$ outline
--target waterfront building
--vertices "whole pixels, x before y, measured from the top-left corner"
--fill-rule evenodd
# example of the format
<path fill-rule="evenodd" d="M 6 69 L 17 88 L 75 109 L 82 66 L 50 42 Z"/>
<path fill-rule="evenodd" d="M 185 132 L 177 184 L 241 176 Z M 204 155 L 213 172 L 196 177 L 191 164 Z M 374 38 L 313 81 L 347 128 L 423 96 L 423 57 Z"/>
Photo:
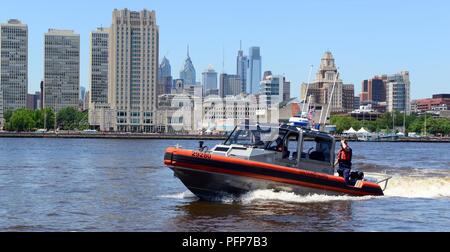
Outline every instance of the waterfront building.
<path fill-rule="evenodd" d="M 248 69 L 247 84 L 246 82 L 247 88 L 247 93 L 250 94 L 257 94 L 259 91 L 260 83 L 262 76 L 262 59 L 259 47 L 251 47 L 249 52 Z"/>
<path fill-rule="evenodd" d="M 110 28 L 99 28 L 91 33 L 90 37 L 91 41 L 90 49 L 90 77 L 90 90 L 88 98 L 89 118 L 89 123 L 91 127 L 101 131 L 111 131 L 115 128 L 113 126 L 114 112 L 110 107 L 108 100 L 109 76 L 109 44 Z"/>
<path fill-rule="evenodd" d="M 110 29 L 106 28 L 99 28 L 91 33 L 91 37 L 90 64 L 90 101 L 93 105 L 97 104 L 101 104 L 103 105 L 108 103 L 108 78 L 109 68 L 108 70 L 109 54 L 108 48 L 109 44 L 109 35 Z"/>
<path fill-rule="evenodd" d="M 100 103 L 96 103 L 94 109 L 89 109 L 88 113 L 89 123 L 91 127 L 95 129 L 103 132 L 110 131 L 114 131 L 116 126 L 117 117 L 117 113 L 116 110 L 111 109 L 110 105 L 108 104 Z M 92 106 L 91 102 L 89 105 Z"/>
<path fill-rule="evenodd" d="M 7 111 L 13 111 L 21 108 L 25 108 L 27 104 L 28 84 L 28 29 L 27 25 L 20 22 L 20 20 L 12 19 L 4 24 L 0 24 L 0 51 L 1 55 L 0 72 L 0 128 L 2 128 L 4 123 L 3 116 Z"/>
<path fill-rule="evenodd" d="M 220 75 L 220 79 L 219 96 L 222 97 L 230 96 L 234 96 L 238 95 L 242 93 L 242 83 L 240 77 L 237 75 L 231 75 L 224 73 Z"/>
<path fill-rule="evenodd" d="M 212 65 L 209 65 L 207 70 L 206 71 L 202 73 L 202 84 L 204 88 L 205 92 L 205 96 L 209 91 L 210 90 L 218 90 L 218 76 L 217 72 L 213 69 Z"/>
<path fill-rule="evenodd" d="M 409 115 L 411 111 L 410 90 L 410 80 L 408 71 L 402 71 L 402 72 L 395 74 L 387 76 L 386 94 L 387 110 L 389 112 L 398 111 L 405 112 Z"/>
<path fill-rule="evenodd" d="M 159 133 L 190 133 L 196 130 L 195 122 L 194 118 L 195 114 L 195 101 L 198 100 L 195 96 L 186 94 L 163 94 L 158 97 L 157 127 L 156 131 Z"/>
<path fill-rule="evenodd" d="M 258 116 L 259 106 L 257 97 L 252 95 L 247 96 L 241 95 L 236 96 L 218 97 L 207 97 L 202 104 L 203 111 L 202 128 L 209 132 L 218 132 L 231 131 L 234 127 L 236 125 L 247 123 L 253 124 L 258 122 Z"/>
<path fill-rule="evenodd" d="M 71 30 L 63 30 L 49 29 L 44 37 L 44 78 L 43 101 L 44 108 L 49 108 L 58 113 L 62 108 L 71 107 L 78 109 L 79 105 L 80 97 L 80 35 Z"/>
<path fill-rule="evenodd" d="M 433 111 L 448 110 L 450 107 L 450 94 L 436 94 L 429 98 L 413 100 L 411 103 L 412 112 L 416 112 L 417 113 L 422 112 Z"/>
<path fill-rule="evenodd" d="M 113 129 L 120 131 L 143 132 L 153 132 L 155 128 L 156 113 L 157 107 L 157 88 L 159 41 L 159 28 L 156 22 L 156 13 L 145 9 L 141 11 L 131 11 L 127 9 L 118 10 L 114 9 L 112 16 L 112 22 L 109 43 L 109 87 L 109 101 L 111 108 L 115 110 L 117 114 L 117 120 Z"/>
<path fill-rule="evenodd" d="M 312 96 L 312 103 L 318 106 L 327 107 L 330 102 L 330 97 L 332 96 L 330 111 L 332 113 L 336 113 L 349 112 L 353 110 L 354 100 L 354 88 L 353 84 L 344 84 L 340 76 L 336 76 L 338 73 L 334 58 L 331 52 L 327 51 L 322 58 L 319 70 L 317 73 L 316 78 L 309 86 L 306 82 L 301 85 L 301 100 L 303 100 L 307 97 Z M 335 80 L 336 82 L 333 93 L 332 93 Z M 308 88 L 308 93 L 305 92 Z"/>
<path fill-rule="evenodd" d="M 247 56 L 245 56 L 243 51 L 242 48 L 242 42 L 241 44 L 239 52 L 238 50 L 237 63 L 237 69 L 236 76 L 237 74 L 240 78 L 242 83 L 242 93 L 246 93 L 247 91 L 247 80 L 249 64 L 249 60 Z"/>
<path fill-rule="evenodd" d="M 186 86 L 187 85 L 196 85 L 196 71 L 194 66 L 190 57 L 189 50 L 189 46 L 187 52 L 187 57 L 185 61 L 183 70 L 180 73 L 180 79 L 183 79 Z"/>
<path fill-rule="evenodd" d="M 173 83 L 173 79 L 171 70 L 171 66 L 169 61 L 165 56 L 159 66 L 158 75 L 158 96 L 164 94 L 170 94 L 171 92 L 172 87 Z"/>

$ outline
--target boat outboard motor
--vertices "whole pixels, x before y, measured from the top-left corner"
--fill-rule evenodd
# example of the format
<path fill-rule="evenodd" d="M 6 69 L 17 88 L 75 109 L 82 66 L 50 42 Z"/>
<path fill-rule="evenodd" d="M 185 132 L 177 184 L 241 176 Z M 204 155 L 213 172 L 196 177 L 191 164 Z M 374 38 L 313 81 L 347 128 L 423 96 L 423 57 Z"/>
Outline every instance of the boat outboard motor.
<path fill-rule="evenodd" d="M 364 178 L 364 173 L 360 171 L 354 171 L 352 172 L 351 172 L 350 176 L 351 180 L 355 180 L 355 181 L 359 180 L 363 180 Z"/>

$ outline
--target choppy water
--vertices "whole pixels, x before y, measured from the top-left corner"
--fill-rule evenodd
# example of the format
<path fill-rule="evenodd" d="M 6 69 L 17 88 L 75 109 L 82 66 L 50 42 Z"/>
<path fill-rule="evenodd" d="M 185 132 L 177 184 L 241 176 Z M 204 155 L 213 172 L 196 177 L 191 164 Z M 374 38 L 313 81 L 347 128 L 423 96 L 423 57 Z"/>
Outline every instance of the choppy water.
<path fill-rule="evenodd" d="M 450 231 L 450 143 L 352 143 L 355 154 L 355 166 L 364 171 L 383 172 L 394 175 L 384 197 L 337 197 L 322 195 L 299 196 L 290 193 L 266 191 L 252 192 L 238 199 L 225 199 L 220 203 L 201 202 L 184 187 L 162 163 L 164 149 L 169 146 L 176 145 L 177 141 L 150 140 L 0 139 L 0 231 Z M 178 141 L 185 148 L 197 147 L 196 141 Z M 210 142 L 206 144 L 212 146 L 216 142 Z"/>

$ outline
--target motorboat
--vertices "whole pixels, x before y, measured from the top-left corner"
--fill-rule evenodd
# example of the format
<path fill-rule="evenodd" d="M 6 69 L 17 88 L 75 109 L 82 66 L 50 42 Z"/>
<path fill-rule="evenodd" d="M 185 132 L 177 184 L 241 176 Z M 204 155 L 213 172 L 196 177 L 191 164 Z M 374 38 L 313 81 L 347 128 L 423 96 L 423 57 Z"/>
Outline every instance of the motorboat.
<path fill-rule="evenodd" d="M 175 176 L 193 193 L 201 199 L 215 201 L 228 196 L 238 197 L 246 193 L 257 190 L 269 190 L 291 192 L 300 195 L 323 194 L 329 195 L 374 196 L 382 196 L 390 177 L 384 174 L 374 174 L 370 177 L 366 174 L 356 171 L 352 173 L 352 184 L 346 184 L 344 178 L 335 172 L 336 140 L 332 135 L 316 130 L 296 126 L 292 124 L 278 126 L 244 125 L 235 127 L 224 143 L 209 148 L 201 141 L 197 150 L 184 149 L 180 146 L 170 147 L 165 151 L 164 164 L 174 171 Z"/>

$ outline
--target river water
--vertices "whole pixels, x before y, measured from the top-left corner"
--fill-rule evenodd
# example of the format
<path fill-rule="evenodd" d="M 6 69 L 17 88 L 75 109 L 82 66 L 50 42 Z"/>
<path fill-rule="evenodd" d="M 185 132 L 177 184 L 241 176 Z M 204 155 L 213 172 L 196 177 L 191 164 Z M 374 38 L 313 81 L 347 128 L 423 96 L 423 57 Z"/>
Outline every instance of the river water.
<path fill-rule="evenodd" d="M 450 231 L 450 143 L 352 143 L 355 167 L 368 172 L 386 172 L 394 176 L 385 193 L 386 197 L 338 197 L 322 195 L 299 196 L 290 193 L 266 191 L 255 191 L 234 200 L 225 199 L 216 203 L 202 202 L 192 195 L 163 163 L 164 148 L 178 144 L 186 148 L 197 148 L 197 141 L 141 140 L 11 139 L 0 139 L 0 231 L 227 231 L 426 231 Z M 210 147 L 218 142 L 206 142 Z"/>

